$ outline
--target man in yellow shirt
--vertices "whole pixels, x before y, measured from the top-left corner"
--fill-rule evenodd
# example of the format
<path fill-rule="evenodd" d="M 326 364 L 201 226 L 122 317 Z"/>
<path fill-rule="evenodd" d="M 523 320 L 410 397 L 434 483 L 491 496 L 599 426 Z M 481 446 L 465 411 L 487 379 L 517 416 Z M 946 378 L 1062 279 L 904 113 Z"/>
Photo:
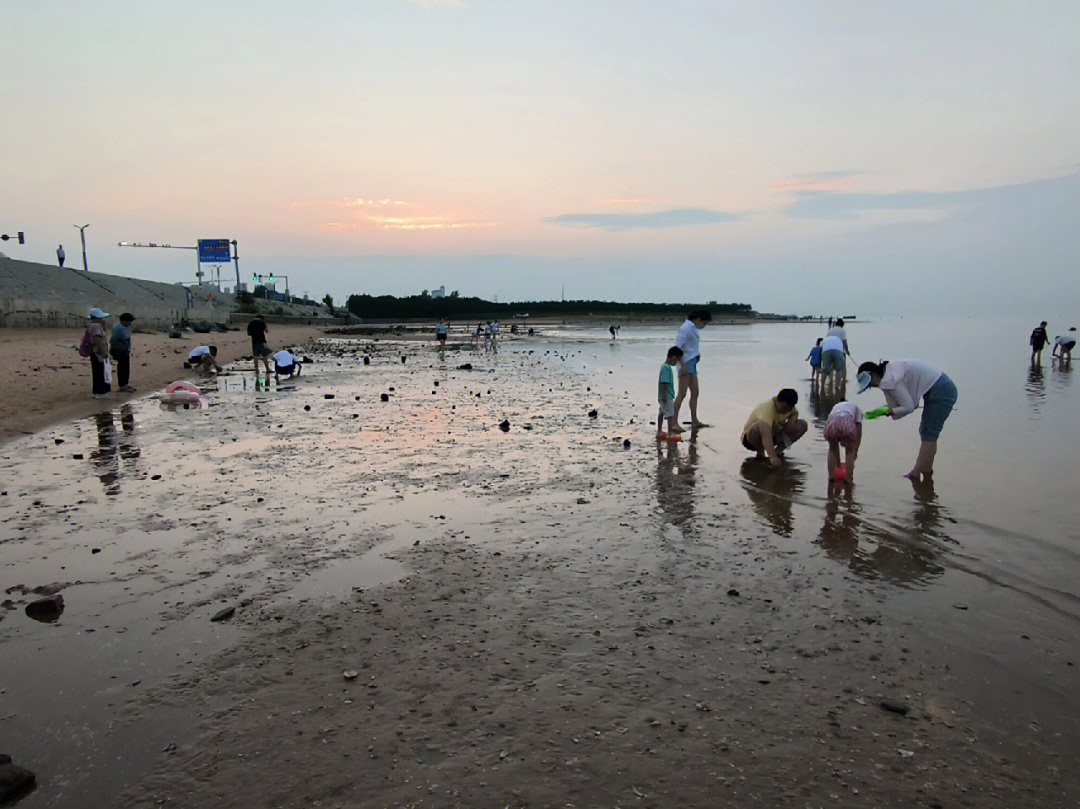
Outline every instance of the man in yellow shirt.
<path fill-rule="evenodd" d="M 796 407 L 798 395 L 794 389 L 786 388 L 779 391 L 777 395 L 756 406 L 745 424 L 741 439 L 743 446 L 749 450 L 755 452 L 758 458 L 768 457 L 772 467 L 779 467 L 782 462 L 782 452 L 806 433 L 808 426 L 806 421 L 799 419 Z"/>

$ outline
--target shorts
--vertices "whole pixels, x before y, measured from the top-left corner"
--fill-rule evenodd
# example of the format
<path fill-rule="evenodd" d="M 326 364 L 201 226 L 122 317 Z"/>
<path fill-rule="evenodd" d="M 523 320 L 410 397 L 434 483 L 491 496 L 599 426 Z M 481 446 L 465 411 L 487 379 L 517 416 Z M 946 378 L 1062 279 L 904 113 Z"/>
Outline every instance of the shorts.
<path fill-rule="evenodd" d="M 685 375 L 696 376 L 698 372 L 697 367 L 700 355 L 688 360 L 683 361 L 680 375 L 687 374 Z"/>
<path fill-rule="evenodd" d="M 444 333 L 438 333 L 436 336 L 438 341 L 441 343 L 445 344 L 445 343 L 447 339 L 447 335 Z"/>
<path fill-rule="evenodd" d="M 923 413 L 919 429 L 920 440 L 931 442 L 936 442 L 947 418 L 957 400 L 958 395 L 955 383 L 944 372 L 923 397 Z"/>
<path fill-rule="evenodd" d="M 275 364 L 275 373 L 278 375 L 286 375 L 291 376 L 296 368 L 296 364 L 295 363 L 285 366 L 279 366 Z"/>
<path fill-rule="evenodd" d="M 855 450 L 858 439 L 858 428 L 854 417 L 848 413 L 830 415 L 826 423 L 823 433 L 823 437 L 830 442 L 836 441 L 848 450 Z"/>
<path fill-rule="evenodd" d="M 821 361 L 821 372 L 824 376 L 830 373 L 834 370 L 839 373 L 843 373 L 844 369 L 844 358 L 843 351 L 832 349 L 823 351 Z"/>
<path fill-rule="evenodd" d="M 272 353 L 269 347 L 266 343 L 258 343 L 252 342 L 252 353 L 254 357 L 269 357 Z"/>
<path fill-rule="evenodd" d="M 659 409 L 664 418 L 674 418 L 674 400 L 670 399 L 663 399 L 659 401 Z"/>

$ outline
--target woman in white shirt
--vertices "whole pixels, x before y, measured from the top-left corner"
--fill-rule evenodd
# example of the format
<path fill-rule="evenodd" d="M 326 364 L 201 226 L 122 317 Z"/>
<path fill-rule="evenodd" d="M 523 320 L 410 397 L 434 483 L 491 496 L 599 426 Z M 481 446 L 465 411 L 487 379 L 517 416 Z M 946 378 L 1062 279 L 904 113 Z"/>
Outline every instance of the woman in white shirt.
<path fill-rule="evenodd" d="M 683 432 L 684 428 L 679 425 L 678 418 L 681 405 L 688 392 L 691 418 L 691 429 L 708 426 L 699 420 L 697 414 L 697 405 L 699 390 L 697 372 L 697 366 L 700 355 L 700 331 L 711 319 L 711 313 L 704 309 L 690 312 L 677 334 L 674 344 L 684 352 L 679 374 L 679 389 L 674 404 L 674 423 L 673 428 L 675 432 Z"/>
<path fill-rule="evenodd" d="M 880 363 L 864 362 L 859 366 L 858 389 L 860 393 L 871 387 L 881 388 L 887 403 L 887 413 L 895 420 L 912 413 L 917 407 L 919 398 L 923 399 L 923 412 L 919 430 L 921 444 L 914 467 L 905 477 L 914 480 L 932 475 L 938 440 L 941 430 L 957 399 L 957 389 L 951 379 L 941 370 L 920 361 L 903 360 Z"/>

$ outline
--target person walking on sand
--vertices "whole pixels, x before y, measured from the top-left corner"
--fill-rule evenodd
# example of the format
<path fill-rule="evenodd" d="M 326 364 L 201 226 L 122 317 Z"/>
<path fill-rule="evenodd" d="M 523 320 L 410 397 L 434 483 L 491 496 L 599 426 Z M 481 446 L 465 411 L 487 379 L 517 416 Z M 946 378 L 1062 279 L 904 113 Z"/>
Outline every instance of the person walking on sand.
<path fill-rule="evenodd" d="M 689 406 L 691 418 L 691 430 L 708 426 L 698 418 L 697 406 L 699 394 L 698 373 L 698 364 L 700 357 L 700 332 L 711 320 L 711 314 L 707 309 L 691 311 L 679 329 L 674 344 L 683 351 L 683 359 L 680 369 L 678 394 L 674 403 L 674 421 L 672 429 L 676 433 L 685 431 L 679 423 L 679 412 L 684 399 L 689 392 Z"/>
<path fill-rule="evenodd" d="M 1057 356 L 1063 364 L 1068 364 L 1071 360 L 1071 353 L 1076 344 L 1076 327 L 1070 327 L 1068 331 L 1063 335 L 1059 335 L 1055 340 L 1055 344 L 1052 353 L 1052 357 Z"/>
<path fill-rule="evenodd" d="M 259 362 L 261 358 L 265 368 L 267 382 L 270 376 L 270 357 L 272 353 L 267 343 L 266 337 L 268 329 L 262 314 L 258 314 L 248 323 L 247 332 L 251 339 L 254 370 L 256 382 L 259 378 Z"/>
<path fill-rule="evenodd" d="M 448 325 L 444 318 L 435 325 L 435 332 L 436 338 L 439 344 L 440 348 L 445 347 L 448 334 Z"/>
<path fill-rule="evenodd" d="M 111 333 L 109 349 L 110 355 L 116 362 L 118 392 L 133 393 L 137 390 L 129 385 L 130 369 L 131 337 L 130 328 L 135 318 L 131 313 L 125 312 L 119 316 L 118 322 L 114 326 Z"/>
<path fill-rule="evenodd" d="M 674 402 L 676 393 L 675 384 L 675 378 L 679 364 L 684 355 L 684 351 L 677 346 L 671 346 L 668 351 L 665 362 L 661 367 L 658 382 L 658 392 L 659 410 L 656 436 L 657 440 L 681 441 L 674 429 L 675 425 L 675 415 Z M 668 432 L 664 433 L 663 422 L 667 418 Z"/>
<path fill-rule="evenodd" d="M 862 393 L 871 387 L 881 388 L 886 400 L 886 406 L 867 413 L 867 418 L 875 418 L 879 415 L 889 415 L 895 420 L 912 413 L 918 405 L 919 398 L 923 399 L 923 412 L 919 429 L 921 444 L 914 466 L 905 476 L 912 480 L 931 477 L 937 449 L 937 442 L 944 424 L 957 400 L 957 388 L 950 378 L 939 369 L 921 361 L 901 360 L 902 361 L 863 362 L 858 369 L 858 392 Z"/>
<path fill-rule="evenodd" d="M 776 395 L 756 406 L 751 413 L 744 426 L 741 437 L 743 447 L 755 453 L 757 458 L 762 459 L 767 457 L 773 467 L 781 467 L 783 452 L 806 433 L 808 428 L 807 422 L 798 418 L 797 404 L 798 394 L 793 388 L 783 388 Z"/>
<path fill-rule="evenodd" d="M 863 411 L 852 402 L 840 401 L 834 405 L 829 413 L 822 435 L 828 443 L 827 467 L 830 481 L 836 480 L 840 481 L 853 482 L 854 468 L 862 438 L 864 415 Z M 845 464 L 841 466 L 839 449 L 842 445 L 845 450 Z M 844 471 L 838 474 L 840 467 Z"/>
<path fill-rule="evenodd" d="M 1043 320 L 1033 331 L 1029 339 L 1029 343 L 1032 349 L 1031 360 L 1031 364 L 1041 364 L 1041 353 L 1043 349 L 1050 341 L 1046 330 L 1047 322 Z"/>
<path fill-rule="evenodd" d="M 62 244 L 59 244 L 56 252 L 59 268 L 63 268 L 66 256 L 65 252 L 63 248 Z"/>
<path fill-rule="evenodd" d="M 89 321 L 78 349 L 79 354 L 90 359 L 92 375 L 92 396 L 96 399 L 107 399 L 111 391 L 111 369 L 109 362 L 107 340 L 105 330 L 105 319 L 110 315 L 95 306 L 88 313 Z"/>

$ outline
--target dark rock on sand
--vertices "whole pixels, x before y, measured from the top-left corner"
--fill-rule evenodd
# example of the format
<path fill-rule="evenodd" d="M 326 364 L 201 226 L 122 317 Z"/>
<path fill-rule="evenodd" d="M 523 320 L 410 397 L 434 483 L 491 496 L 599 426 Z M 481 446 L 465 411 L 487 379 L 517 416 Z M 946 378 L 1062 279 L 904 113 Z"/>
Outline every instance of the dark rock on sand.
<path fill-rule="evenodd" d="M 22 797 L 35 787 L 36 777 L 34 773 L 12 763 L 10 756 L 0 753 L 0 804 L 6 804 Z"/>
<path fill-rule="evenodd" d="M 598 417 L 598 411 L 595 409 L 593 409 L 588 412 L 588 417 L 594 419 Z"/>
<path fill-rule="evenodd" d="M 508 432 L 511 426 L 509 421 L 504 419 L 498 426 L 504 432 Z"/>
<path fill-rule="evenodd" d="M 905 703 L 887 699 L 880 702 L 880 706 L 883 710 L 901 715 L 907 715 L 909 708 Z"/>
<path fill-rule="evenodd" d="M 473 366 L 469 363 L 465 363 L 463 364 L 458 366 L 457 370 L 472 370 Z"/>
<path fill-rule="evenodd" d="M 41 622 L 50 623 L 55 622 L 62 615 L 64 608 L 64 599 L 60 593 L 30 602 L 25 608 L 25 612 L 28 617 Z"/>
<path fill-rule="evenodd" d="M 323 393 L 324 399 L 330 400 L 335 398 L 335 394 L 327 393 Z"/>
<path fill-rule="evenodd" d="M 379 399 L 383 402 L 387 402 L 389 401 L 389 397 L 388 393 L 382 393 Z"/>
<path fill-rule="evenodd" d="M 223 609 L 210 618 L 211 622 L 223 622 L 232 617 L 236 609 L 234 605 Z"/>

